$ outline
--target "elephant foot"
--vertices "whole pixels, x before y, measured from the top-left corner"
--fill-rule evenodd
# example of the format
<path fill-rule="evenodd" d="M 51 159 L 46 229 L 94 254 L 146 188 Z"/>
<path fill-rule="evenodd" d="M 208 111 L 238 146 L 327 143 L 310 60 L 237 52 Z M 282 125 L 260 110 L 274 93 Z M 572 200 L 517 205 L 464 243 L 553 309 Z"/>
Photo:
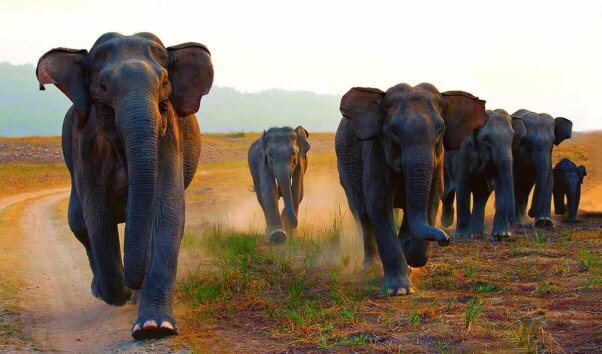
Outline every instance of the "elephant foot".
<path fill-rule="evenodd" d="M 166 319 L 159 321 L 152 319 L 139 319 L 133 327 L 131 333 L 132 337 L 136 340 L 153 339 L 161 338 L 178 334 L 177 328 L 175 326 L 173 320 Z"/>
<path fill-rule="evenodd" d="M 582 220 L 574 218 L 570 218 L 566 220 L 565 223 L 570 224 L 578 224 L 583 222 Z"/>
<path fill-rule="evenodd" d="M 512 236 L 511 232 L 506 230 L 507 231 L 494 231 L 496 230 L 492 231 L 492 237 L 497 241 L 501 241 Z"/>
<path fill-rule="evenodd" d="M 484 239 L 484 235 L 485 235 L 484 231 L 473 231 L 471 235 L 470 234 L 470 238 L 477 239 Z"/>
<path fill-rule="evenodd" d="M 385 294 L 393 296 L 405 295 L 409 295 L 415 292 L 412 286 L 408 275 L 389 276 L 385 275 L 385 277 L 382 283 L 382 289 Z"/>
<path fill-rule="evenodd" d="M 535 227 L 538 228 L 551 228 L 553 227 L 553 223 L 551 219 L 546 217 L 541 217 L 543 218 L 537 218 L 535 221 Z"/>
<path fill-rule="evenodd" d="M 528 215 L 530 218 L 534 218 L 535 217 L 535 213 L 534 213 L 533 209 L 529 209 L 528 214 Z"/>
<path fill-rule="evenodd" d="M 282 230 L 276 230 L 271 232 L 269 237 L 271 242 L 275 244 L 283 243 L 286 239 L 286 233 Z"/>
<path fill-rule="evenodd" d="M 444 207 L 442 211 L 441 222 L 442 226 L 447 227 L 445 228 L 449 227 L 453 224 L 454 218 L 454 212 L 455 212 L 453 207 Z"/>
<path fill-rule="evenodd" d="M 110 305 L 117 306 L 122 306 L 132 299 L 134 294 L 132 290 L 124 286 L 119 287 L 115 290 L 105 290 L 95 276 L 94 276 L 92 281 L 91 290 L 93 296 L 101 300 Z"/>
<path fill-rule="evenodd" d="M 468 238 L 470 237 L 472 233 L 469 230 L 465 229 L 456 229 L 454 236 L 455 239 L 463 239 Z"/>

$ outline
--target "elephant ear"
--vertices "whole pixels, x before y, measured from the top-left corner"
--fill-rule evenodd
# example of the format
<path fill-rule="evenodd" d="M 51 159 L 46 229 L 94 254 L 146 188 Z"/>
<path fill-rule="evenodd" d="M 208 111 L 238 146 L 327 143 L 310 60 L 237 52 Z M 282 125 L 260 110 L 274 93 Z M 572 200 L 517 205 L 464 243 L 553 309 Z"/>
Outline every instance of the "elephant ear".
<path fill-rule="evenodd" d="M 585 166 L 582 165 L 578 167 L 578 171 L 579 175 L 580 183 L 583 183 L 583 180 L 586 175 L 587 177 L 587 171 Z"/>
<path fill-rule="evenodd" d="M 295 127 L 295 131 L 297 135 L 299 140 L 298 141 L 300 151 L 300 155 L 304 158 L 306 158 L 306 154 L 309 150 L 311 146 L 308 141 L 309 134 L 305 128 L 301 126 Z"/>
<path fill-rule="evenodd" d="M 485 101 L 478 98 L 469 93 L 461 91 L 448 91 L 442 93 L 444 100 L 443 118 L 445 122 L 444 146 L 446 150 L 453 150 L 458 149 L 467 136 L 471 134 L 477 129 L 481 128 L 486 124 L 488 117 L 485 111 Z"/>
<path fill-rule="evenodd" d="M 169 72 L 169 76 L 172 87 L 171 99 L 179 116 L 184 117 L 197 112 L 200 106 L 201 97 L 209 93 L 213 82 L 214 72 L 210 52 L 204 45 L 197 43 L 190 42 L 167 48 L 170 57 Z"/>
<path fill-rule="evenodd" d="M 91 104 L 91 100 L 88 92 L 86 63 L 88 51 L 84 50 L 78 50 L 63 48 L 56 48 L 47 52 L 39 59 L 36 71 L 36 75 L 39 82 L 39 90 L 45 90 L 44 84 L 53 84 L 68 97 L 73 104 L 78 118 L 78 129 L 81 131 L 86 125 Z"/>
<path fill-rule="evenodd" d="M 385 94 L 382 90 L 371 88 L 355 87 L 350 90 L 342 97 L 340 105 L 340 111 L 345 119 L 349 121 L 354 132 L 358 140 L 368 140 L 377 138 L 380 135 L 383 119 L 380 107 L 380 103 Z"/>
<path fill-rule="evenodd" d="M 555 139 L 554 144 L 558 146 L 561 142 L 572 137 L 572 127 L 573 123 L 568 119 L 561 117 L 555 118 L 555 131 L 554 129 Z"/>
<path fill-rule="evenodd" d="M 513 138 L 512 145 L 512 149 L 515 150 L 519 147 L 522 141 L 523 141 L 527 134 L 526 128 L 525 126 L 522 118 L 513 116 L 512 119 L 512 127 L 515 133 Z"/>

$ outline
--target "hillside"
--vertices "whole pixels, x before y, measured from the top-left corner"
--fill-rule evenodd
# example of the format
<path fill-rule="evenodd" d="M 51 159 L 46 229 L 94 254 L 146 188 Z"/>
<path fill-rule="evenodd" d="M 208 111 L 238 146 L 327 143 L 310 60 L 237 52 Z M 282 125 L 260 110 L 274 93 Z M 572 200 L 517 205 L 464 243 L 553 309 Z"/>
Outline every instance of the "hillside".
<path fill-rule="evenodd" d="M 203 98 L 200 112 L 197 114 L 202 131 L 209 132 L 261 131 L 272 126 L 293 125 L 302 125 L 311 131 L 335 131 L 339 117 L 338 109 L 339 99 L 336 95 L 320 95 L 309 92 L 280 90 L 276 89 L 255 93 L 243 93 L 232 88 L 220 87 L 213 87 L 209 96 Z M 0 64 L 0 136 L 55 136 L 60 134 L 63 117 L 70 103 L 66 97 L 52 85 L 48 85 L 46 91 L 39 91 L 33 65 L 14 65 L 5 62 Z"/>

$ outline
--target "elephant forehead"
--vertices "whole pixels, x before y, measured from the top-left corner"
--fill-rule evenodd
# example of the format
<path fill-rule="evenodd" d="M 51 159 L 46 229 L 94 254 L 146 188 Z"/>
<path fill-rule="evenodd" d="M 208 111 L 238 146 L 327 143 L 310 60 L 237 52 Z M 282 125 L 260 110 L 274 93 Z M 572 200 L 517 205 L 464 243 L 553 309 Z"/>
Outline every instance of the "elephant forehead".
<path fill-rule="evenodd" d="M 94 45 L 90 52 L 90 56 L 94 62 L 93 64 L 103 64 L 107 61 L 112 59 L 117 60 L 127 60 L 138 57 L 139 58 L 153 59 L 163 66 L 166 66 L 168 57 L 167 51 L 160 41 L 157 41 L 152 38 L 143 37 L 138 35 L 132 36 L 124 36 L 120 35 L 110 37 L 105 40 Z"/>

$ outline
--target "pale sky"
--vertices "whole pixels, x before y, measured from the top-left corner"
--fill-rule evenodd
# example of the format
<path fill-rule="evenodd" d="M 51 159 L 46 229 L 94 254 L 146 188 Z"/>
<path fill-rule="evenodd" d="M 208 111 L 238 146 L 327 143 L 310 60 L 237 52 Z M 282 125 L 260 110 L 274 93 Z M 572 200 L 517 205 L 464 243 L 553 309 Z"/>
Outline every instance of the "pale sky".
<path fill-rule="evenodd" d="M 602 129 L 602 25 L 602 1 L 463 1 L 377 1 L 279 0 L 219 1 L 150 0 L 146 1 L 28 0 L 0 0 L 0 60 L 15 64 L 36 63 L 40 55 L 52 47 L 89 48 L 102 33 L 116 31 L 125 34 L 147 31 L 157 34 L 167 46 L 189 41 L 205 43 L 211 51 L 216 74 L 214 84 L 251 92 L 273 88 L 309 91 L 341 95 L 353 86 L 370 86 L 385 89 L 399 82 L 414 84 L 430 81 L 441 90 L 458 89 L 468 91 L 486 100 L 488 109 L 503 108 L 511 113 L 520 108 L 567 117 L 573 121 L 575 130 Z"/>

